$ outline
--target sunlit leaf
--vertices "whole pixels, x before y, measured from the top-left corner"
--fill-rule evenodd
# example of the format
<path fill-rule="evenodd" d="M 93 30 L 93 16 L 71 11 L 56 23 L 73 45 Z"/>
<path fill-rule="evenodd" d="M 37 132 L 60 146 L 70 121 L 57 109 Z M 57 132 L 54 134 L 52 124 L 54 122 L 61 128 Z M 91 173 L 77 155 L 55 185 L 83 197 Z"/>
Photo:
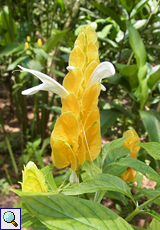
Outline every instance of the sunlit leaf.
<path fill-rule="evenodd" d="M 114 175 L 119 176 L 126 171 L 127 167 L 133 168 L 135 171 L 139 171 L 140 172 L 148 178 L 158 182 L 160 182 L 160 177 L 156 171 L 149 166 L 147 165 L 143 162 L 139 160 L 131 158 L 121 158 L 119 161 L 115 162 L 112 163 L 108 165 L 103 169 L 103 173 L 106 173 Z"/>
<path fill-rule="evenodd" d="M 146 143 L 138 143 L 138 145 L 145 149 L 155 160 L 160 160 L 160 143 L 154 142 L 150 142 Z"/>
<path fill-rule="evenodd" d="M 28 208 L 33 215 L 36 215 L 37 218 L 50 229 L 68 229 L 72 230 L 77 229 L 85 230 L 96 229 L 100 229 L 117 230 L 121 229 L 125 230 L 129 230 L 133 229 L 128 223 L 114 212 L 106 207 L 100 204 L 96 203 L 92 201 L 85 200 L 78 197 L 74 197 L 63 195 L 55 195 L 47 193 L 46 194 L 42 193 L 37 194 L 33 193 L 32 194 L 26 193 L 22 193 L 19 191 L 14 190 L 21 196 L 22 200 L 26 203 Z"/>
<path fill-rule="evenodd" d="M 27 58 L 27 56 L 23 56 L 17 59 L 8 66 L 7 71 L 9 71 L 15 69 L 19 63 L 20 63 Z"/>
<path fill-rule="evenodd" d="M 148 132 L 149 140 L 152 142 L 159 142 L 160 144 L 160 114 L 155 111 L 151 110 L 149 111 L 140 111 L 140 115 L 142 119 L 142 121 L 147 132 Z"/>

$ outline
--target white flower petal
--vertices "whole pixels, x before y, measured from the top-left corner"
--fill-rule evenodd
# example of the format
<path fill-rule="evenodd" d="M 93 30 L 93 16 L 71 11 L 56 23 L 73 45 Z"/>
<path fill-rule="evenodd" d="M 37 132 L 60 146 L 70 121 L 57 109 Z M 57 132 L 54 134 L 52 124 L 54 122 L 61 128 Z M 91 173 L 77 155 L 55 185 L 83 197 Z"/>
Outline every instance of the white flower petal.
<path fill-rule="evenodd" d="M 113 76 L 115 73 L 115 69 L 112 63 L 105 61 L 107 62 L 103 62 L 98 65 L 95 69 L 91 75 L 89 80 L 86 86 L 85 91 L 93 85 L 98 81 L 100 81 L 105 78 Z"/>
<path fill-rule="evenodd" d="M 74 69 L 76 68 L 73 66 L 68 66 L 65 68 L 69 71 L 73 70 Z"/>
<path fill-rule="evenodd" d="M 32 95 L 36 93 L 40 90 L 45 90 L 44 87 L 45 89 L 45 84 L 43 83 L 39 85 L 25 90 L 21 92 L 21 94 L 26 95 Z"/>
<path fill-rule="evenodd" d="M 40 79 L 43 83 L 44 84 L 41 84 L 32 88 L 22 91 L 22 94 L 27 95 L 31 95 L 36 93 L 40 90 L 43 90 L 52 92 L 57 94 L 64 98 L 69 94 L 67 90 L 60 84 L 56 81 L 47 75 L 35 70 L 31 70 L 26 68 L 24 68 L 19 65 L 18 66 L 18 67 L 27 72 L 31 73 Z"/>
<path fill-rule="evenodd" d="M 102 84 L 101 85 L 101 89 L 102 91 L 106 91 L 106 87 Z"/>

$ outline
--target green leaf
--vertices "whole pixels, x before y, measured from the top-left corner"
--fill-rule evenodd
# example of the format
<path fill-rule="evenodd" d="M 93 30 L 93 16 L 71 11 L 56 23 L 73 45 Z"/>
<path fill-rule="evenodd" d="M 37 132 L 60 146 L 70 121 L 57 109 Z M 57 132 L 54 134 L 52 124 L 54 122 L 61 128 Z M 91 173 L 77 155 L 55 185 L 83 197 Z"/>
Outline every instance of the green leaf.
<path fill-rule="evenodd" d="M 155 111 L 149 110 L 151 111 L 140 111 L 140 115 L 141 117 L 145 128 L 148 133 L 149 139 L 152 142 L 159 142 L 160 144 L 160 131 L 159 133 L 160 127 L 160 114 Z"/>
<path fill-rule="evenodd" d="M 148 1 L 149 0 L 142 0 L 138 2 L 136 6 L 135 6 L 131 12 L 130 17 L 131 18 L 139 12 L 144 6 Z"/>
<path fill-rule="evenodd" d="M 82 170 L 86 171 L 86 172 L 89 176 L 91 178 L 96 177 L 94 176 L 98 174 L 101 173 L 101 169 L 93 162 L 89 161 L 85 161 L 83 165 L 82 166 Z"/>
<path fill-rule="evenodd" d="M 122 21 L 118 15 L 112 10 L 108 7 L 106 6 L 103 5 L 105 4 L 99 4 L 95 2 L 92 1 L 92 4 L 105 15 L 109 16 L 119 25 L 121 30 L 124 31 L 126 30 L 126 26 L 124 21 Z"/>
<path fill-rule="evenodd" d="M 57 192 L 57 187 L 53 177 L 53 172 L 52 174 L 53 168 L 55 166 L 51 165 L 47 165 L 47 166 L 41 169 L 42 172 L 45 177 L 45 183 L 47 184 L 48 188 L 48 192 Z"/>
<path fill-rule="evenodd" d="M 152 89 L 153 89 L 153 88 L 155 85 L 160 79 L 160 65 L 153 67 L 152 65 L 151 68 L 151 72 L 149 74 L 147 82 L 149 88 Z"/>
<path fill-rule="evenodd" d="M 55 69 L 51 67 L 46 67 L 49 69 L 55 74 L 60 77 L 65 77 L 65 74 L 62 72 Z"/>
<path fill-rule="evenodd" d="M 111 77 L 106 79 L 106 81 L 112 84 L 121 85 L 125 88 L 126 88 L 127 91 L 131 91 L 131 88 L 127 80 L 119 74 L 115 74 L 115 75 Z M 102 81 L 105 82 L 105 80 Z"/>
<path fill-rule="evenodd" d="M 50 229 L 64 229 L 73 230 L 78 229 L 85 230 L 96 229 L 117 230 L 121 229 L 125 230 L 129 230 L 133 229 L 125 220 L 120 217 L 114 212 L 106 207 L 95 202 L 82 199 L 78 197 L 74 197 L 62 195 L 55 195 L 47 193 L 35 194 L 37 193 L 28 194 L 30 193 L 24 193 L 17 191 L 18 195 L 20 195 L 22 199 L 27 205 L 30 211 L 44 224 Z"/>
<path fill-rule="evenodd" d="M 55 30 L 49 39 L 45 42 L 44 46 L 43 46 L 46 52 L 46 53 L 50 53 L 53 48 L 54 50 L 54 48 L 58 43 L 63 36 L 69 31 L 67 30 L 61 31 Z"/>
<path fill-rule="evenodd" d="M 127 65 L 116 63 L 115 65 L 118 70 L 122 75 L 129 83 L 131 87 L 132 91 L 133 90 L 137 88 L 139 84 L 137 76 L 138 70 L 136 63 L 135 65 Z"/>
<path fill-rule="evenodd" d="M 150 142 L 148 143 L 138 143 L 137 145 L 141 146 L 143 148 L 156 160 L 160 160 L 160 143 L 154 142 Z"/>
<path fill-rule="evenodd" d="M 134 2 L 132 1 L 124 0 L 120 0 L 122 4 L 127 10 L 128 11 L 130 11 L 132 9 L 133 5 Z"/>
<path fill-rule="evenodd" d="M 138 171 L 140 172 L 148 178 L 158 182 L 160 182 L 160 177 L 156 171 L 154 170 L 149 166 L 137 159 L 129 158 L 121 158 L 118 162 L 114 162 L 108 165 L 103 169 L 103 173 L 107 173 L 113 175 L 120 176 L 127 168 L 128 167 L 132 168 L 136 171 Z"/>
<path fill-rule="evenodd" d="M 42 67 L 41 63 L 37 60 L 33 60 L 35 59 L 31 60 L 28 62 L 28 68 L 31 69 L 39 71 L 43 70 L 42 69 Z"/>
<path fill-rule="evenodd" d="M 129 136 L 125 136 L 125 137 L 120 138 L 116 140 L 112 141 L 108 143 L 103 146 L 102 150 L 103 162 L 105 159 L 109 154 L 109 152 L 110 154 L 112 150 L 113 151 L 116 147 L 116 149 L 121 147 L 124 142 L 128 137 Z"/>
<path fill-rule="evenodd" d="M 109 33 L 113 25 L 112 24 L 108 24 L 110 25 L 106 25 L 100 32 L 97 32 L 98 37 L 104 38 L 107 37 L 107 36 Z"/>
<path fill-rule="evenodd" d="M 116 121 L 117 117 L 119 117 L 121 113 L 120 113 L 113 109 L 109 109 L 105 110 L 102 110 L 100 114 L 101 132 L 102 137 L 106 132 L 109 127 Z"/>
<path fill-rule="evenodd" d="M 102 36 L 98 36 L 99 39 L 103 41 L 108 43 L 115 48 L 118 48 L 120 46 L 118 44 L 110 39 L 101 37 Z"/>
<path fill-rule="evenodd" d="M 9 65 L 7 69 L 7 71 L 9 71 L 15 69 L 18 64 L 27 58 L 27 56 L 23 56 L 17 59 L 13 62 L 10 64 Z"/>
<path fill-rule="evenodd" d="M 127 23 L 127 24 L 129 35 L 129 42 L 132 48 L 135 55 L 138 69 L 138 77 L 140 88 L 140 108 L 143 109 L 143 108 L 148 96 L 148 89 L 146 76 L 147 74 L 147 69 L 146 62 L 147 56 L 146 52 L 145 47 L 140 36 L 138 32 L 130 22 Z"/>
<path fill-rule="evenodd" d="M 75 184 L 68 188 L 67 188 L 62 191 L 62 194 L 67 195 L 78 195 L 86 193 L 91 193 L 99 191 L 107 190 L 108 191 L 114 191 L 119 192 L 127 196 L 133 200 L 130 190 L 130 189 L 124 181 L 118 177 L 112 175 L 99 173 L 101 174 L 99 174 L 95 175 L 95 177 L 91 179 L 86 181 L 79 184 Z"/>
<path fill-rule="evenodd" d="M 136 119 L 136 115 L 128 110 L 127 111 L 124 107 L 117 104 L 111 101 L 109 101 L 107 102 L 117 110 L 126 116 L 128 116 L 130 118 L 135 120 Z"/>
<path fill-rule="evenodd" d="M 115 148 L 110 151 L 109 154 L 108 153 L 104 161 L 103 167 L 104 167 L 109 164 L 113 162 L 115 162 L 119 160 L 120 158 L 129 157 L 130 155 L 130 150 L 124 147 L 125 146 L 122 146 Z"/>
<path fill-rule="evenodd" d="M 137 190 L 140 192 L 149 199 L 150 199 L 158 195 L 160 192 L 159 190 L 149 189 L 142 188 L 138 187 L 136 187 L 136 191 Z M 153 200 L 154 203 L 158 205 L 160 205 L 160 198 Z"/>
<path fill-rule="evenodd" d="M 160 221 L 158 221 L 158 220 L 154 218 L 150 224 L 147 228 L 147 230 L 156 230 L 160 229 Z"/>
<path fill-rule="evenodd" d="M 12 44 L 4 46 L 0 48 L 0 57 L 7 56 L 8 56 L 14 53 L 19 52 L 19 51 L 24 49 L 24 45 L 20 45 L 19 43 L 12 43 Z"/>
<path fill-rule="evenodd" d="M 144 66 L 139 68 L 138 75 L 139 82 L 140 88 L 140 109 L 142 110 L 148 97 L 148 89 L 146 76 L 147 74 L 147 67 L 145 64 Z"/>

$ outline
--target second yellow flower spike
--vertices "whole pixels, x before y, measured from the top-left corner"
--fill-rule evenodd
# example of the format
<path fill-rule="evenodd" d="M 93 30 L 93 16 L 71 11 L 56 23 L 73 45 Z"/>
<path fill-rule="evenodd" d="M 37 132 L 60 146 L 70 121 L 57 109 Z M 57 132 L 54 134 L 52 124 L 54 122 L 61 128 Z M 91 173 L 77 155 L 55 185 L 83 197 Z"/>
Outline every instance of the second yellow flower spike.
<path fill-rule="evenodd" d="M 129 135 L 129 137 L 124 141 L 123 146 L 129 149 L 130 149 L 130 158 L 135 158 L 136 160 L 138 152 L 140 148 L 141 147 L 136 144 L 141 142 L 140 141 L 140 140 L 138 135 L 134 129 L 130 130 L 129 130 L 124 133 L 123 136 L 125 136 Z M 127 181 L 132 182 L 134 182 L 136 178 L 136 172 L 135 170 L 131 168 L 127 168 L 127 171 L 125 173 L 121 175 L 121 179 L 122 179 L 127 182 Z"/>
<path fill-rule="evenodd" d="M 24 165 L 24 171 L 22 171 L 23 176 L 23 180 L 21 184 L 22 186 L 22 192 L 47 192 L 48 188 L 48 187 L 45 182 L 45 179 L 42 173 L 33 162 L 31 162 L 31 161 L 27 163 L 26 168 Z"/>

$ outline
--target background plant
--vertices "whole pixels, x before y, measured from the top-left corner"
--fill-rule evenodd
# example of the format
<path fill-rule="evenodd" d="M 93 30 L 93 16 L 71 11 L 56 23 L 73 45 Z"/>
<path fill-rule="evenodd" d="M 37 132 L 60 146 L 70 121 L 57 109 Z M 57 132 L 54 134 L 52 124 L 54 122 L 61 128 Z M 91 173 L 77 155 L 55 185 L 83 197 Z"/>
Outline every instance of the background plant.
<path fill-rule="evenodd" d="M 38 85 L 39 81 L 31 75 L 24 72 L 18 72 L 16 65 L 20 64 L 25 67 L 41 71 L 56 79 L 61 83 L 66 72 L 67 61 L 77 35 L 82 26 L 91 24 L 98 33 L 100 62 L 108 60 L 114 64 L 116 68 L 116 75 L 106 81 L 102 81 L 107 90 L 100 95 L 99 106 L 101 113 L 101 134 L 109 139 L 114 139 L 120 137 L 129 127 L 134 127 L 138 134 L 146 140 L 153 142 L 160 142 L 159 130 L 160 126 L 159 105 L 160 107 L 159 86 L 160 71 L 159 68 L 159 32 L 160 28 L 159 21 L 159 1 L 155 0 L 141 0 L 129 1 L 122 0 L 106 1 L 102 0 L 90 1 L 65 1 L 60 0 L 54 1 L 15 1 L 7 0 L 0 3 L 0 83 L 10 104 L 10 109 L 11 113 L 18 121 L 20 128 L 15 141 L 12 136 L 2 129 L 9 121 L 5 119 L 1 120 L 1 146 L 2 153 L 1 164 L 8 163 L 11 171 L 14 164 L 12 159 L 12 163 L 8 162 L 5 155 L 12 152 L 17 164 L 26 163 L 29 158 L 36 162 L 42 166 L 43 162 L 43 158 L 46 154 L 50 156 L 49 142 L 48 138 L 60 113 L 60 98 L 45 92 L 27 98 L 21 95 L 21 91 L 32 86 Z M 143 162 L 149 158 L 150 166 L 155 170 L 159 170 L 159 158 L 147 154 L 148 150 L 141 149 L 137 158 Z M 69 170 L 62 171 L 61 177 L 56 179 L 58 184 L 64 179 L 69 178 Z M 141 192 L 137 196 L 147 195 L 149 191 L 139 190 Z M 37 42 L 39 37 L 42 41 L 42 46 L 38 46 Z M 4 145 L 6 138 L 9 140 L 9 145 Z M 25 42 L 28 42 L 29 49 L 25 49 Z M 3 118 L 6 111 L 4 108 L 1 112 Z M 117 199 L 116 203 L 122 207 L 122 203 Z M 157 222 L 155 220 L 152 225 L 156 226 Z M 108 190 L 106 195 L 109 196 Z M 157 184 L 157 192 L 159 187 Z"/>

